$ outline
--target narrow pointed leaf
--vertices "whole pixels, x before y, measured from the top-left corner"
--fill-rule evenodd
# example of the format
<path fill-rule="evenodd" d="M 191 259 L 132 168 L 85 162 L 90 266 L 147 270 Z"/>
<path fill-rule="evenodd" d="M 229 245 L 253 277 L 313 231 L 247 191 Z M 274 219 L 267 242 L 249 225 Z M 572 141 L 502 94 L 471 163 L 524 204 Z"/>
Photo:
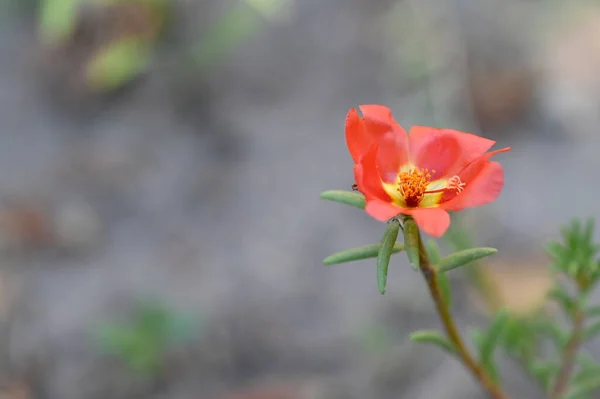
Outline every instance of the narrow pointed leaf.
<path fill-rule="evenodd" d="M 553 376 L 557 373 L 559 369 L 558 365 L 550 362 L 540 361 L 535 361 L 531 364 L 527 365 L 526 366 L 528 370 L 534 377 L 538 379 L 545 388 L 549 387 L 552 381 Z"/>
<path fill-rule="evenodd" d="M 561 287 L 555 287 L 548 293 L 548 297 L 554 300 L 560 304 L 568 314 L 572 311 L 575 305 L 575 300 Z"/>
<path fill-rule="evenodd" d="M 494 359 L 487 359 L 489 360 L 483 362 L 483 366 L 488 373 L 492 380 L 496 383 L 500 382 L 500 375 L 497 367 L 493 360 Z"/>
<path fill-rule="evenodd" d="M 463 266 L 471 262 L 497 253 L 497 249 L 491 248 L 474 248 L 460 251 L 446 257 L 441 260 L 438 265 L 438 270 L 442 273 L 446 272 L 453 269 Z"/>
<path fill-rule="evenodd" d="M 427 343 L 436 345 L 447 352 L 451 354 L 455 354 L 456 350 L 454 346 L 444 335 L 437 331 L 431 330 L 422 330 L 414 332 L 410 336 L 410 340 L 414 342 L 423 343 Z"/>
<path fill-rule="evenodd" d="M 331 255 L 324 259 L 323 263 L 327 266 L 337 264 L 377 257 L 381 246 L 381 244 L 373 244 L 354 248 L 339 252 Z M 398 253 L 404 249 L 403 243 L 396 243 L 392 249 L 392 254 Z"/>
<path fill-rule="evenodd" d="M 437 245 L 436 241 L 430 239 L 427 243 L 427 248 L 430 260 L 433 264 L 438 264 L 441 258 L 438 245 Z"/>
<path fill-rule="evenodd" d="M 485 336 L 480 348 L 480 356 L 483 363 L 491 363 L 495 348 L 497 347 L 503 335 L 503 333 L 508 324 L 509 316 L 508 312 L 503 310 L 499 312 L 491 324 Z"/>
<path fill-rule="evenodd" d="M 551 320 L 541 320 L 534 323 L 532 327 L 535 332 L 540 334 L 552 340 L 553 343 L 559 348 L 564 348 L 567 343 L 570 339 L 570 334 L 562 329 L 559 325 Z"/>
<path fill-rule="evenodd" d="M 571 387 L 567 393 L 564 397 L 566 399 L 578 399 L 584 395 L 589 394 L 596 391 L 600 389 L 600 374 L 594 374 L 585 379 L 583 379 L 576 383 L 573 383 Z"/>
<path fill-rule="evenodd" d="M 150 54 L 149 46 L 144 42 L 135 38 L 127 38 L 107 44 L 104 48 L 100 49 L 87 66 L 87 82 L 94 90 L 109 91 L 117 89 L 133 79 L 145 70 L 149 62 Z"/>
<path fill-rule="evenodd" d="M 479 352 L 481 352 L 481 348 L 485 339 L 485 335 L 484 334 L 480 329 L 476 328 L 473 328 L 468 331 L 471 340 Z"/>
<path fill-rule="evenodd" d="M 419 231 L 417 226 L 415 222 L 412 218 L 406 218 L 404 222 L 404 239 L 405 249 L 407 253 L 409 261 L 414 269 L 417 270 L 419 267 L 420 262 L 419 247 Z"/>
<path fill-rule="evenodd" d="M 399 222 L 396 220 L 392 220 L 389 224 L 387 229 L 383 237 L 379 251 L 377 261 L 377 275 L 378 287 L 382 295 L 385 294 L 389 262 L 396 242 L 399 231 Z"/>
<path fill-rule="evenodd" d="M 323 199 L 349 205 L 360 209 L 364 209 L 366 205 L 366 201 L 363 195 L 359 193 L 352 192 L 340 190 L 332 190 L 321 193 L 320 198 Z"/>

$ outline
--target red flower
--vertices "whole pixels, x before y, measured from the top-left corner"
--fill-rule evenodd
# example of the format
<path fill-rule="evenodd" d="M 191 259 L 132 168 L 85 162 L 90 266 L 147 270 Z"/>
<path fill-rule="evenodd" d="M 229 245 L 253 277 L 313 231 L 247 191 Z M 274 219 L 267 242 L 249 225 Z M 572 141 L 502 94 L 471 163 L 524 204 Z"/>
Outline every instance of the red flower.
<path fill-rule="evenodd" d="M 493 155 L 511 150 L 507 148 L 485 153 L 494 145 L 494 141 L 471 134 L 448 129 L 417 126 L 412 127 L 409 134 L 394 120 L 390 109 L 381 105 L 361 105 L 362 118 L 354 108 L 348 112 L 346 119 L 346 139 L 349 150 L 355 163 L 354 172 L 358 190 L 366 197 L 366 212 L 377 220 L 386 221 L 401 214 L 411 215 L 422 231 L 440 238 L 451 224 L 448 212 L 486 204 L 495 200 L 503 189 L 504 177 L 503 168 L 499 163 L 489 161 Z"/>

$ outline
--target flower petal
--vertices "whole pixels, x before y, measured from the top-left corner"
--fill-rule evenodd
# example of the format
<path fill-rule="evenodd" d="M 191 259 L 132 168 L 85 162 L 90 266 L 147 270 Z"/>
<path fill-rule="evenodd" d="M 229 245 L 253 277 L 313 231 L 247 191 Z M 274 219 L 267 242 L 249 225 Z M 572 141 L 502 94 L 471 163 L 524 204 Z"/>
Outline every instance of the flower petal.
<path fill-rule="evenodd" d="M 430 235 L 436 237 L 441 237 L 447 230 L 450 224 L 450 215 L 444 210 L 440 208 L 419 208 L 415 209 L 411 209 L 410 213 L 421 230 Z"/>
<path fill-rule="evenodd" d="M 427 168 L 430 172 L 435 169 L 435 173 L 431 173 L 433 180 L 454 175 L 460 170 L 477 158 L 481 156 L 495 144 L 495 141 L 480 137 L 476 135 L 449 129 L 442 129 L 431 127 L 415 126 L 410 129 L 409 137 L 411 160 L 418 168 Z"/>
<path fill-rule="evenodd" d="M 399 207 L 391 203 L 375 199 L 368 200 L 365 210 L 368 214 L 379 221 L 386 221 L 401 214 L 411 215 L 414 219 L 420 229 L 424 232 L 435 237 L 441 237 L 447 230 L 450 224 L 450 217 L 447 211 L 440 208 L 417 208 L 411 209 Z"/>
<path fill-rule="evenodd" d="M 440 204 L 440 207 L 449 211 L 456 211 L 471 207 L 480 206 L 492 202 L 498 197 L 502 190 L 504 183 L 504 172 L 500 163 L 487 161 L 489 157 L 485 156 L 471 164 L 459 175 L 464 183 L 466 183 L 465 189 L 459 194 L 455 195 L 454 198 Z"/>
<path fill-rule="evenodd" d="M 406 134 L 398 134 L 395 132 L 387 132 L 382 138 L 379 143 L 379 147 L 377 155 L 377 165 L 379 174 L 382 180 L 388 183 L 393 183 L 397 181 L 398 175 L 401 166 L 409 162 L 408 151 L 408 142 Z"/>
<path fill-rule="evenodd" d="M 371 149 L 364 155 L 360 161 L 354 168 L 355 180 L 360 192 L 364 194 L 367 199 L 372 198 L 377 198 L 384 201 L 392 201 L 383 187 L 381 179 L 377 170 L 376 159 L 378 150 L 378 146 L 376 144 L 371 146 Z"/>
<path fill-rule="evenodd" d="M 393 118 L 391 110 L 384 106 L 371 104 L 359 106 L 363 115 L 362 119 L 355 108 L 350 109 L 346 117 L 346 126 L 345 131 L 347 144 L 352 157 L 355 163 L 359 162 L 361 157 L 369 150 L 372 144 L 376 143 L 382 138 L 385 133 L 392 131 L 402 136 L 406 137 L 406 132 Z"/>
<path fill-rule="evenodd" d="M 379 221 L 386 221 L 392 218 L 397 216 L 402 213 L 406 213 L 406 209 L 396 206 L 390 202 L 386 202 L 378 199 L 368 199 L 366 205 L 365 210 L 368 214 L 374 218 Z"/>

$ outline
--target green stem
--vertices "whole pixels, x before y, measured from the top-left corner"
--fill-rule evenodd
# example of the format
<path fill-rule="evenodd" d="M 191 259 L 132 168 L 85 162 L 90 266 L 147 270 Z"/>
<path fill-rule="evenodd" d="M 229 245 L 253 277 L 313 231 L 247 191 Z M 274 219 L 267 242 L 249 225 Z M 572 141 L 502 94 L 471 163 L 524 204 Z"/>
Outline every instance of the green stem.
<path fill-rule="evenodd" d="M 461 337 L 452 316 L 449 308 L 443 299 L 437 271 L 430 263 L 429 256 L 423 244 L 419 232 L 419 237 L 420 269 L 427 283 L 430 293 L 449 339 L 454 345 L 460 358 L 466 367 L 488 393 L 490 398 L 495 399 L 508 399 L 508 397 L 494 381 L 483 367 L 473 357 L 468 350 Z"/>

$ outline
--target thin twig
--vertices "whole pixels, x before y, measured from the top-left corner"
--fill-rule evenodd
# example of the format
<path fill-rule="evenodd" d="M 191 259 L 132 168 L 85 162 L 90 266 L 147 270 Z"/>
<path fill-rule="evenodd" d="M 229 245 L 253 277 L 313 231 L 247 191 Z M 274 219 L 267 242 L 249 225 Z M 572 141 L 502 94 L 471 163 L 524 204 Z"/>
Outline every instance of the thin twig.
<path fill-rule="evenodd" d="M 584 322 L 585 316 L 581 309 L 576 309 L 573 316 L 573 330 L 564 352 L 562 363 L 556 378 L 555 383 L 550 395 L 550 399 L 556 399 L 560 398 L 567 388 L 571 376 L 573 372 L 577 353 L 582 343 Z"/>
<path fill-rule="evenodd" d="M 483 387 L 492 399 L 508 399 L 508 397 L 493 380 L 482 366 L 476 362 L 468 350 L 461 337 L 449 309 L 448 304 L 445 303 L 442 296 L 437 271 L 430 263 L 429 257 L 419 233 L 420 269 L 427 283 L 431 295 L 450 341 L 454 344 L 458 355 L 468 369 Z"/>

